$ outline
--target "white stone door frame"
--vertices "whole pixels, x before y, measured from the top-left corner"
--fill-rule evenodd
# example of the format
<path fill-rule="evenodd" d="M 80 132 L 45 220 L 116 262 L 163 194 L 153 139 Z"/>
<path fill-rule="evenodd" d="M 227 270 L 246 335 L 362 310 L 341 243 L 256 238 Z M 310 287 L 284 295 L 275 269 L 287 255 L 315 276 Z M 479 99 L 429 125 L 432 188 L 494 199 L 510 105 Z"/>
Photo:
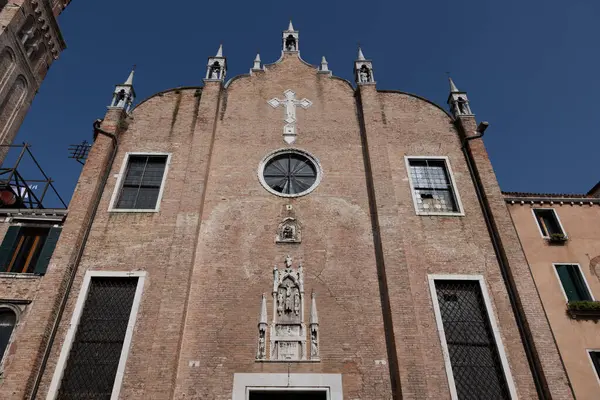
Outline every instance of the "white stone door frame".
<path fill-rule="evenodd" d="M 343 400 L 342 385 L 342 378 L 341 374 L 308 374 L 298 373 L 294 374 L 278 373 L 235 373 L 232 395 L 232 400 L 249 400 L 250 392 L 257 391 L 321 391 L 326 392 L 327 400 Z"/>

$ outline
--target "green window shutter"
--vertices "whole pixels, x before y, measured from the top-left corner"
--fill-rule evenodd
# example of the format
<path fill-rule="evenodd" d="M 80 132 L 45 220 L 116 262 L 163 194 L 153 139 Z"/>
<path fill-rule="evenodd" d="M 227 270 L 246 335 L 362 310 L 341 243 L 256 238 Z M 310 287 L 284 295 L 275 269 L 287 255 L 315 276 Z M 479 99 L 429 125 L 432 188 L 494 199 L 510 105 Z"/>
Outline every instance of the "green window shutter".
<path fill-rule="evenodd" d="M 61 232 L 63 228 L 59 227 L 52 227 L 49 232 L 45 242 L 42 248 L 37 262 L 34 269 L 33 273 L 39 275 L 43 275 L 45 274 L 50 260 L 55 248 Z"/>
<path fill-rule="evenodd" d="M 570 265 L 560 265 L 556 266 L 558 274 L 564 290 L 569 301 L 574 301 L 589 300 L 591 299 L 579 270 L 576 266 Z"/>
<path fill-rule="evenodd" d="M 20 226 L 10 226 L 7 231 L 0 247 L 0 272 L 6 272 L 9 264 L 12 258 L 15 247 L 18 241 L 19 236 Z"/>

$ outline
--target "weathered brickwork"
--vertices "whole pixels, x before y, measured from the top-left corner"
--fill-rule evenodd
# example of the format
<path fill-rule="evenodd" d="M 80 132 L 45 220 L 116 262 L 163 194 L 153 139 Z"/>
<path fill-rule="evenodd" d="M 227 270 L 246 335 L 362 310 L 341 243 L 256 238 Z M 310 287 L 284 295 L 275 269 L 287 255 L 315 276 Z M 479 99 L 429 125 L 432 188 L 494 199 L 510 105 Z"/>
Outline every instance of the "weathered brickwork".
<path fill-rule="evenodd" d="M 318 73 L 291 52 L 264 70 L 233 79 L 225 88 L 220 82 L 206 82 L 203 88 L 180 88 L 159 93 L 139 104 L 130 115 L 111 107 L 100 128 L 114 135 L 118 144 L 113 157 L 113 141 L 102 133 L 97 138 L 79 180 L 57 248 L 20 329 L 25 331 L 0 384 L 0 397 L 19 399 L 37 390 L 37 399 L 47 395 L 86 271 L 147 271 L 147 275 L 120 394 L 122 399 L 231 399 L 234 373 L 342 373 L 344 399 L 439 399 L 451 397 L 428 281 L 428 274 L 481 275 L 492 300 L 491 316 L 496 321 L 519 399 L 536 398 L 536 391 L 507 292 L 452 117 L 436 105 L 408 93 L 377 90 L 375 85 L 361 85 L 357 90 L 345 80 Z M 319 313 L 320 362 L 256 362 L 260 296 L 266 292 L 268 310 L 272 307 L 273 266 L 281 267 L 287 254 L 304 267 L 306 293 L 316 292 Z M 128 152 L 171 154 L 159 212 L 112 212 L 108 209 Z M 457 216 L 419 216 L 415 212 L 404 156 L 447 156 L 465 215 Z M 535 330 L 536 346 L 543 348 L 542 363 L 554 399 L 573 398 L 515 231 L 503 235 L 528 321 Z M 299 148 L 318 158 L 323 170 L 322 182 L 311 194 L 297 198 L 280 198 L 263 189 L 257 177 L 259 164 L 268 153 L 281 148 Z M 266 102 L 290 89 L 313 104 L 307 109 L 297 108 L 297 137 L 294 145 L 285 144 L 282 134 L 284 111 Z M 511 222 L 484 148 L 473 141 L 476 162 L 501 229 Z M 289 205 L 302 225 L 302 243 L 275 244 L 275 233 Z M 53 326 L 65 305 L 51 350 L 46 353 Z M 35 378 L 47 353 L 47 361 L 40 381 Z M 63 304 L 63 292 L 69 287 L 69 296 Z M 78 250 L 87 237 L 82 255 Z M 102 195 L 96 210 L 96 194 Z"/>
<path fill-rule="evenodd" d="M 534 279 L 545 309 L 545 316 L 549 321 L 563 361 L 577 399 L 596 399 L 600 397 L 600 385 L 587 353 L 587 349 L 594 350 L 600 349 L 600 337 L 597 323 L 591 320 L 574 320 L 567 313 L 566 300 L 553 264 L 558 263 L 578 264 L 593 297 L 597 300 L 600 295 L 599 268 L 600 243 L 597 238 L 600 237 L 600 229 L 597 222 L 600 218 L 600 209 L 598 204 L 572 202 L 559 196 L 548 196 L 543 204 L 538 201 L 531 203 L 531 199 L 524 195 L 509 204 L 508 208 L 521 242 Z M 555 210 L 568 237 L 566 242 L 553 244 L 543 238 L 532 211 L 538 208 L 551 208 Z M 506 195 L 515 199 L 517 196 Z"/>

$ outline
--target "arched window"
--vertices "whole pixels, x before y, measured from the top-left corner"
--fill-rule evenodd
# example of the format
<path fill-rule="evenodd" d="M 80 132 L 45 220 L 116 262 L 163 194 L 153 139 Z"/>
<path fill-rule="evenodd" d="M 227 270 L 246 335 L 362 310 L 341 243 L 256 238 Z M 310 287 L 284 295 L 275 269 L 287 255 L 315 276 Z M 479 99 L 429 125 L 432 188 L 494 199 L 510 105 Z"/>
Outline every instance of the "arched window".
<path fill-rule="evenodd" d="M 7 46 L 0 55 L 0 90 L 4 84 L 9 77 L 15 66 L 14 54 L 12 50 Z"/>
<path fill-rule="evenodd" d="M 3 307 L 0 311 L 0 360 L 3 358 L 9 343 L 13 331 L 16 324 L 17 317 L 15 313 L 11 310 Z"/>

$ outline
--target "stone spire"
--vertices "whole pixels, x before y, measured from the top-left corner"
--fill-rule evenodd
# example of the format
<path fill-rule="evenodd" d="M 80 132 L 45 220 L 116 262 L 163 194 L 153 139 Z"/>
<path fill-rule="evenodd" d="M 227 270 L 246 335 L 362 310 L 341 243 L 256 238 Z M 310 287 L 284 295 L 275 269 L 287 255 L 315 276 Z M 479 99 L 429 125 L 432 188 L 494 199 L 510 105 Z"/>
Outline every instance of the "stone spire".
<path fill-rule="evenodd" d="M 267 307 L 265 294 L 263 292 L 261 302 L 261 310 L 259 320 L 259 327 L 262 323 L 266 326 L 268 322 L 267 318 Z"/>
<path fill-rule="evenodd" d="M 366 60 L 365 59 L 364 55 L 360 46 L 358 48 L 358 55 L 357 60 L 362 61 Z"/>
<path fill-rule="evenodd" d="M 295 30 L 292 24 L 291 19 L 287 30 L 283 31 L 282 51 L 286 53 L 299 53 L 299 32 Z"/>
<path fill-rule="evenodd" d="M 316 299 L 315 294 L 316 293 L 312 292 L 311 297 L 311 304 L 310 317 L 309 324 L 312 325 L 318 325 L 319 321 L 318 320 L 318 316 L 316 304 Z"/>
<path fill-rule="evenodd" d="M 354 68 L 355 78 L 356 83 L 360 85 L 367 84 L 373 84 L 375 83 L 373 71 L 372 61 L 365 58 L 362 50 L 359 45 L 357 60 L 355 60 Z"/>
<path fill-rule="evenodd" d="M 113 95 L 112 101 L 109 107 L 112 108 L 119 108 L 123 109 L 128 112 L 130 111 L 132 105 L 135 98 L 135 92 L 133 86 L 133 80 L 134 76 L 135 66 L 134 66 L 127 79 L 123 84 L 116 85 L 114 90 Z"/>
<path fill-rule="evenodd" d="M 208 58 L 207 69 L 205 77 L 205 82 L 218 81 L 224 81 L 226 73 L 226 59 L 223 55 L 223 47 L 221 43 L 216 54 L 217 55 Z"/>
<path fill-rule="evenodd" d="M 262 70 L 261 65 L 261 61 L 259 53 L 257 53 L 256 57 L 255 57 L 252 69 L 252 71 L 255 71 Z"/>
<path fill-rule="evenodd" d="M 458 93 L 459 91 L 455 84 L 454 83 L 451 77 L 448 77 L 450 86 L 450 92 L 453 93 Z"/>
<path fill-rule="evenodd" d="M 459 90 L 451 78 L 449 77 L 450 92 L 447 103 L 449 104 L 452 113 L 454 117 L 465 116 L 474 116 L 470 108 L 469 101 L 466 93 Z"/>

